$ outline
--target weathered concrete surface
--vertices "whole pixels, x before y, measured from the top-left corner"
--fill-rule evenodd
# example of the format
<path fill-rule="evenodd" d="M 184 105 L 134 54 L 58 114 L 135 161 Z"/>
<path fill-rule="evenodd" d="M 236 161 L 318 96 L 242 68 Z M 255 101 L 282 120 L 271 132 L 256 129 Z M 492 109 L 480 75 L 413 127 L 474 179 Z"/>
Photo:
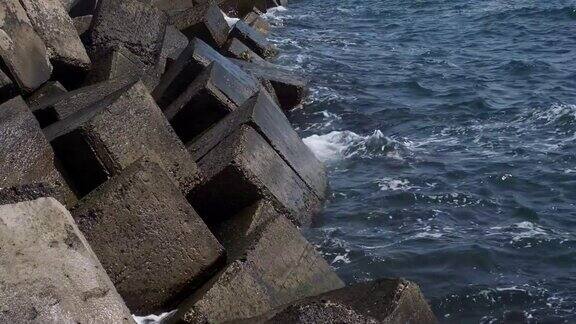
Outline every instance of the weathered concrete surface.
<path fill-rule="evenodd" d="M 239 39 L 233 38 L 228 41 L 224 47 L 225 52 L 227 56 L 246 61 L 250 62 L 259 63 L 267 63 L 267 62 L 243 43 Z"/>
<path fill-rule="evenodd" d="M 16 94 L 16 87 L 13 81 L 1 70 L 0 71 L 0 104 L 4 102 L 9 99 L 13 98 Z"/>
<path fill-rule="evenodd" d="M 43 97 L 36 102 L 31 102 L 30 108 L 39 121 L 43 128 L 56 122 L 62 120 L 83 109 L 101 100 L 115 92 L 119 91 L 130 84 L 136 82 L 134 78 L 118 78 L 78 89 L 70 92 L 56 93 L 53 95 Z"/>
<path fill-rule="evenodd" d="M 133 323 L 131 315 L 96 257 L 69 213 L 62 205 L 52 198 L 41 198 L 33 201 L 0 206 L 0 285 L 0 322 L 5 323 Z"/>
<path fill-rule="evenodd" d="M 206 4 L 197 6 L 180 13 L 171 18 L 172 24 L 190 39 L 199 38 L 211 46 L 218 48 L 222 46 L 226 41 L 230 29 L 221 10 L 214 2 L 211 1 Z"/>
<path fill-rule="evenodd" d="M 172 321 L 191 323 L 197 323 L 205 321 L 209 323 L 221 323 L 227 321 L 252 317 L 269 311 L 273 308 L 295 300 L 343 287 L 343 283 L 324 260 L 283 215 L 279 214 L 267 203 L 259 202 L 220 225 L 216 232 L 219 239 L 226 246 L 230 262 L 229 266 L 180 306 Z"/>
<path fill-rule="evenodd" d="M 32 107 L 37 105 L 51 97 L 63 95 L 67 93 L 66 89 L 60 82 L 56 81 L 49 81 L 32 93 L 26 100 L 27 104 Z"/>
<path fill-rule="evenodd" d="M 72 212 L 75 219 L 131 311 L 137 314 L 149 314 L 172 309 L 181 298 L 190 294 L 192 289 L 203 282 L 207 277 L 217 270 L 224 252 L 222 247 L 174 184 L 159 165 L 148 160 L 140 159 L 84 198 Z"/>
<path fill-rule="evenodd" d="M 298 226 L 310 224 L 313 216 L 321 209 L 321 201 L 263 138 L 254 129 L 247 125 L 241 125 L 237 130 L 222 141 L 200 160 L 198 164 L 204 175 L 204 181 L 190 193 L 189 200 L 203 218 L 208 222 L 212 223 L 231 216 L 260 199 L 265 199 L 272 203 L 277 210 L 287 213 L 289 218 Z"/>
<path fill-rule="evenodd" d="M 264 35 L 262 34 L 242 20 L 239 20 L 234 26 L 231 31 L 229 35 L 230 38 L 236 38 L 242 42 L 260 56 L 265 59 L 269 59 L 273 58 L 278 55 L 278 51 L 274 45 L 268 42 Z"/>
<path fill-rule="evenodd" d="M 54 148 L 79 195 L 85 195 L 112 176 L 118 173 L 142 156 L 159 155 L 162 166 L 183 192 L 188 192 L 199 180 L 198 168 L 181 142 L 171 128 L 168 122 L 142 82 L 132 83 L 102 99 L 90 106 L 71 115 L 67 118 L 45 128 L 44 132 Z"/>
<path fill-rule="evenodd" d="M 281 107 L 285 110 L 290 110 L 298 108 L 301 108 L 308 94 L 308 79 L 301 77 L 293 72 L 279 66 L 265 62 L 260 62 L 252 63 L 245 60 L 231 59 L 234 63 L 239 65 L 242 69 L 262 81 L 269 81 L 272 85 L 279 100 Z"/>
<path fill-rule="evenodd" d="M 265 36 L 269 34 L 271 27 L 270 23 L 261 16 L 261 13 L 253 11 L 249 13 L 242 19 L 249 25 Z"/>
<path fill-rule="evenodd" d="M 49 79 L 52 71 L 52 66 L 49 61 L 45 44 L 34 30 L 26 13 L 18 0 L 4 0 L 0 2 L 0 30 L 0 58 L 7 71 L 23 92 L 31 92 L 37 88 Z"/>
<path fill-rule="evenodd" d="M 181 94 L 187 90 L 189 86 L 201 72 L 213 62 L 216 62 L 224 68 L 229 74 L 233 76 L 234 81 L 229 82 L 233 85 L 236 84 L 241 87 L 256 88 L 256 80 L 245 72 L 238 66 L 212 48 L 200 39 L 194 38 L 188 45 L 175 62 L 171 65 L 163 76 L 159 84 L 154 90 L 152 94 L 160 107 L 164 110 L 178 98 Z M 231 97 L 230 100 L 238 100 L 237 98 Z M 242 104 L 243 102 L 237 102 L 237 104 Z M 239 97 L 241 101 L 243 97 Z"/>
<path fill-rule="evenodd" d="M 158 8 L 166 12 L 170 15 L 174 13 L 177 13 L 194 7 L 195 4 L 193 0 L 151 0 L 152 4 Z"/>
<path fill-rule="evenodd" d="M 12 204 L 25 201 L 34 200 L 40 198 L 57 196 L 58 194 L 55 187 L 49 184 L 45 183 L 33 183 L 27 184 L 0 188 L 0 205 Z"/>
<path fill-rule="evenodd" d="M 90 54 L 94 57 L 110 48 L 116 47 L 120 45 L 125 47 L 135 55 L 146 65 L 151 67 L 157 64 L 160 56 L 168 18 L 164 12 L 145 1 L 131 0 L 100 0 L 93 16 L 92 25 L 89 31 Z"/>
<path fill-rule="evenodd" d="M 25 102 L 19 96 L 0 105 L 0 161 L 2 161 L 0 168 L 0 188 L 17 186 L 38 183 L 46 183 L 55 187 L 55 193 L 54 197 L 67 206 L 71 206 L 75 201 L 75 197 L 57 169 L 57 164 L 52 149 L 43 134 L 38 123 L 28 108 Z"/>
<path fill-rule="evenodd" d="M 265 90 L 260 92 L 203 134 L 200 138 L 187 144 L 187 148 L 197 162 L 201 160 L 209 151 L 233 132 L 242 124 L 247 124 L 257 131 L 282 158 L 300 177 L 320 199 L 325 199 L 327 184 L 327 178 L 325 169 L 323 165 L 302 141 L 285 116 Z"/>
<path fill-rule="evenodd" d="M 218 63 L 214 62 L 209 66 L 190 85 L 164 112 L 176 132 L 184 143 L 188 142 L 220 120 L 239 105 L 245 102 L 254 94 L 259 90 L 254 80 L 249 84 L 244 83 L 241 78 L 238 78 L 234 73 Z"/>
<path fill-rule="evenodd" d="M 90 69 L 91 62 L 81 41 L 71 18 L 62 4 L 61 0 L 20 0 L 35 30 L 44 41 L 47 47 L 48 53 L 54 69 L 54 77 L 68 85 L 78 85 L 78 80 L 81 80 L 83 75 Z"/>
<path fill-rule="evenodd" d="M 167 26 L 161 53 L 159 62 L 157 68 L 156 68 L 160 75 L 164 74 L 171 64 L 175 62 L 181 53 L 185 50 L 189 43 L 188 38 L 172 25 Z"/>
<path fill-rule="evenodd" d="M 389 324 L 430 324 L 437 323 L 436 319 L 420 290 L 416 284 L 402 279 L 383 279 L 372 282 L 362 283 L 298 301 L 290 305 L 286 305 L 264 315 L 242 321 L 229 322 L 238 324 L 245 323 L 266 323 L 305 324 L 330 323 L 357 324 L 361 323 L 370 324 L 384 323 Z"/>
<path fill-rule="evenodd" d="M 154 89 L 159 82 L 161 71 L 159 66 L 150 67 L 141 62 L 139 58 L 123 46 L 119 45 L 102 50 L 93 61 L 93 68 L 88 75 L 85 81 L 85 85 L 89 85 L 110 80 L 132 78 L 130 79 L 140 78 L 149 89 Z"/>

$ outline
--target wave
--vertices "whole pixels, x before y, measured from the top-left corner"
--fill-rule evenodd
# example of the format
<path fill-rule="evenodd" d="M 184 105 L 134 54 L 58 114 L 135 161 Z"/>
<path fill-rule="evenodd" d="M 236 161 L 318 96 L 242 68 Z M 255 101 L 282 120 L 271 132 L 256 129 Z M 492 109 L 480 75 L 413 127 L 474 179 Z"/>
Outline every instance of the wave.
<path fill-rule="evenodd" d="M 139 316 L 133 315 L 133 317 L 134 321 L 138 324 L 159 324 L 161 323 L 171 315 L 177 311 L 175 310 L 168 312 L 157 315 Z"/>
<path fill-rule="evenodd" d="M 403 160 L 402 154 L 407 150 L 403 144 L 395 140 L 385 136 L 380 130 L 375 130 L 372 134 L 363 136 L 347 130 L 345 131 L 333 131 L 327 134 L 321 135 L 313 135 L 303 139 L 304 142 L 321 161 L 325 162 L 329 162 L 346 159 L 353 157 L 367 158 L 368 159 L 385 156 L 394 159 Z"/>

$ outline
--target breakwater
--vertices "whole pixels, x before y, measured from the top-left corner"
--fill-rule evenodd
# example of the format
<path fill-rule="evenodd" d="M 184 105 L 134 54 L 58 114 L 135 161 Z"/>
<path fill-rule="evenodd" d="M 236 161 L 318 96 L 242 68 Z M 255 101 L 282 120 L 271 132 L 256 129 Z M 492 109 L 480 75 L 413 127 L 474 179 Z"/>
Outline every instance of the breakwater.
<path fill-rule="evenodd" d="M 287 2 L 243 0 L 205 1 L 125 0 L 8 0 L 0 3 L 0 77 L 2 88 L 0 94 L 0 301 L 0 322 L 118 322 L 148 321 L 141 316 L 160 314 L 164 323 L 314 323 L 318 322 L 371 323 L 432 323 L 436 320 L 417 284 L 401 279 L 383 279 L 347 286 L 317 251 L 300 233 L 315 221 L 329 192 L 325 168 L 300 138 L 284 114 L 305 107 L 308 79 L 271 62 L 279 55 L 277 47 L 266 39 L 271 24 L 261 16 L 269 9 Z"/>

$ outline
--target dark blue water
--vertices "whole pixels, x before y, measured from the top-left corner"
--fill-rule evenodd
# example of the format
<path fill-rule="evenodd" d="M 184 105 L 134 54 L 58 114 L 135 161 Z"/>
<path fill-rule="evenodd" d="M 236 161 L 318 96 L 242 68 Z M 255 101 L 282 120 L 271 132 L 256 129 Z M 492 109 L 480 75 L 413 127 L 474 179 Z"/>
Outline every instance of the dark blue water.
<path fill-rule="evenodd" d="M 312 95 L 305 109 L 291 115 L 305 141 L 328 165 L 332 194 L 318 224 L 307 234 L 348 283 L 390 276 L 402 276 L 419 283 L 442 323 L 498 323 L 506 316 L 522 313 L 530 323 L 576 323 L 576 1 L 495 0 L 491 1 L 455 0 L 447 1 L 371 0 L 308 0 L 291 2 L 289 10 L 269 15 L 276 26 L 272 36 L 284 54 L 278 61 L 312 77 Z"/>

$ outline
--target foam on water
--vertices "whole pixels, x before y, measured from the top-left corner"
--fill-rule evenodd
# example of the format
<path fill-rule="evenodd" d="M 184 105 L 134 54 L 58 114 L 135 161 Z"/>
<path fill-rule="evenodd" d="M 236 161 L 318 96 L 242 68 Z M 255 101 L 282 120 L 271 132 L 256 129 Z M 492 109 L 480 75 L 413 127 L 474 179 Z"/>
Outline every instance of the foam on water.
<path fill-rule="evenodd" d="M 175 310 L 168 312 L 157 315 L 151 314 L 153 315 L 141 316 L 133 315 L 133 317 L 134 321 L 138 324 L 160 324 L 171 315 L 175 313 L 178 310 Z"/>

